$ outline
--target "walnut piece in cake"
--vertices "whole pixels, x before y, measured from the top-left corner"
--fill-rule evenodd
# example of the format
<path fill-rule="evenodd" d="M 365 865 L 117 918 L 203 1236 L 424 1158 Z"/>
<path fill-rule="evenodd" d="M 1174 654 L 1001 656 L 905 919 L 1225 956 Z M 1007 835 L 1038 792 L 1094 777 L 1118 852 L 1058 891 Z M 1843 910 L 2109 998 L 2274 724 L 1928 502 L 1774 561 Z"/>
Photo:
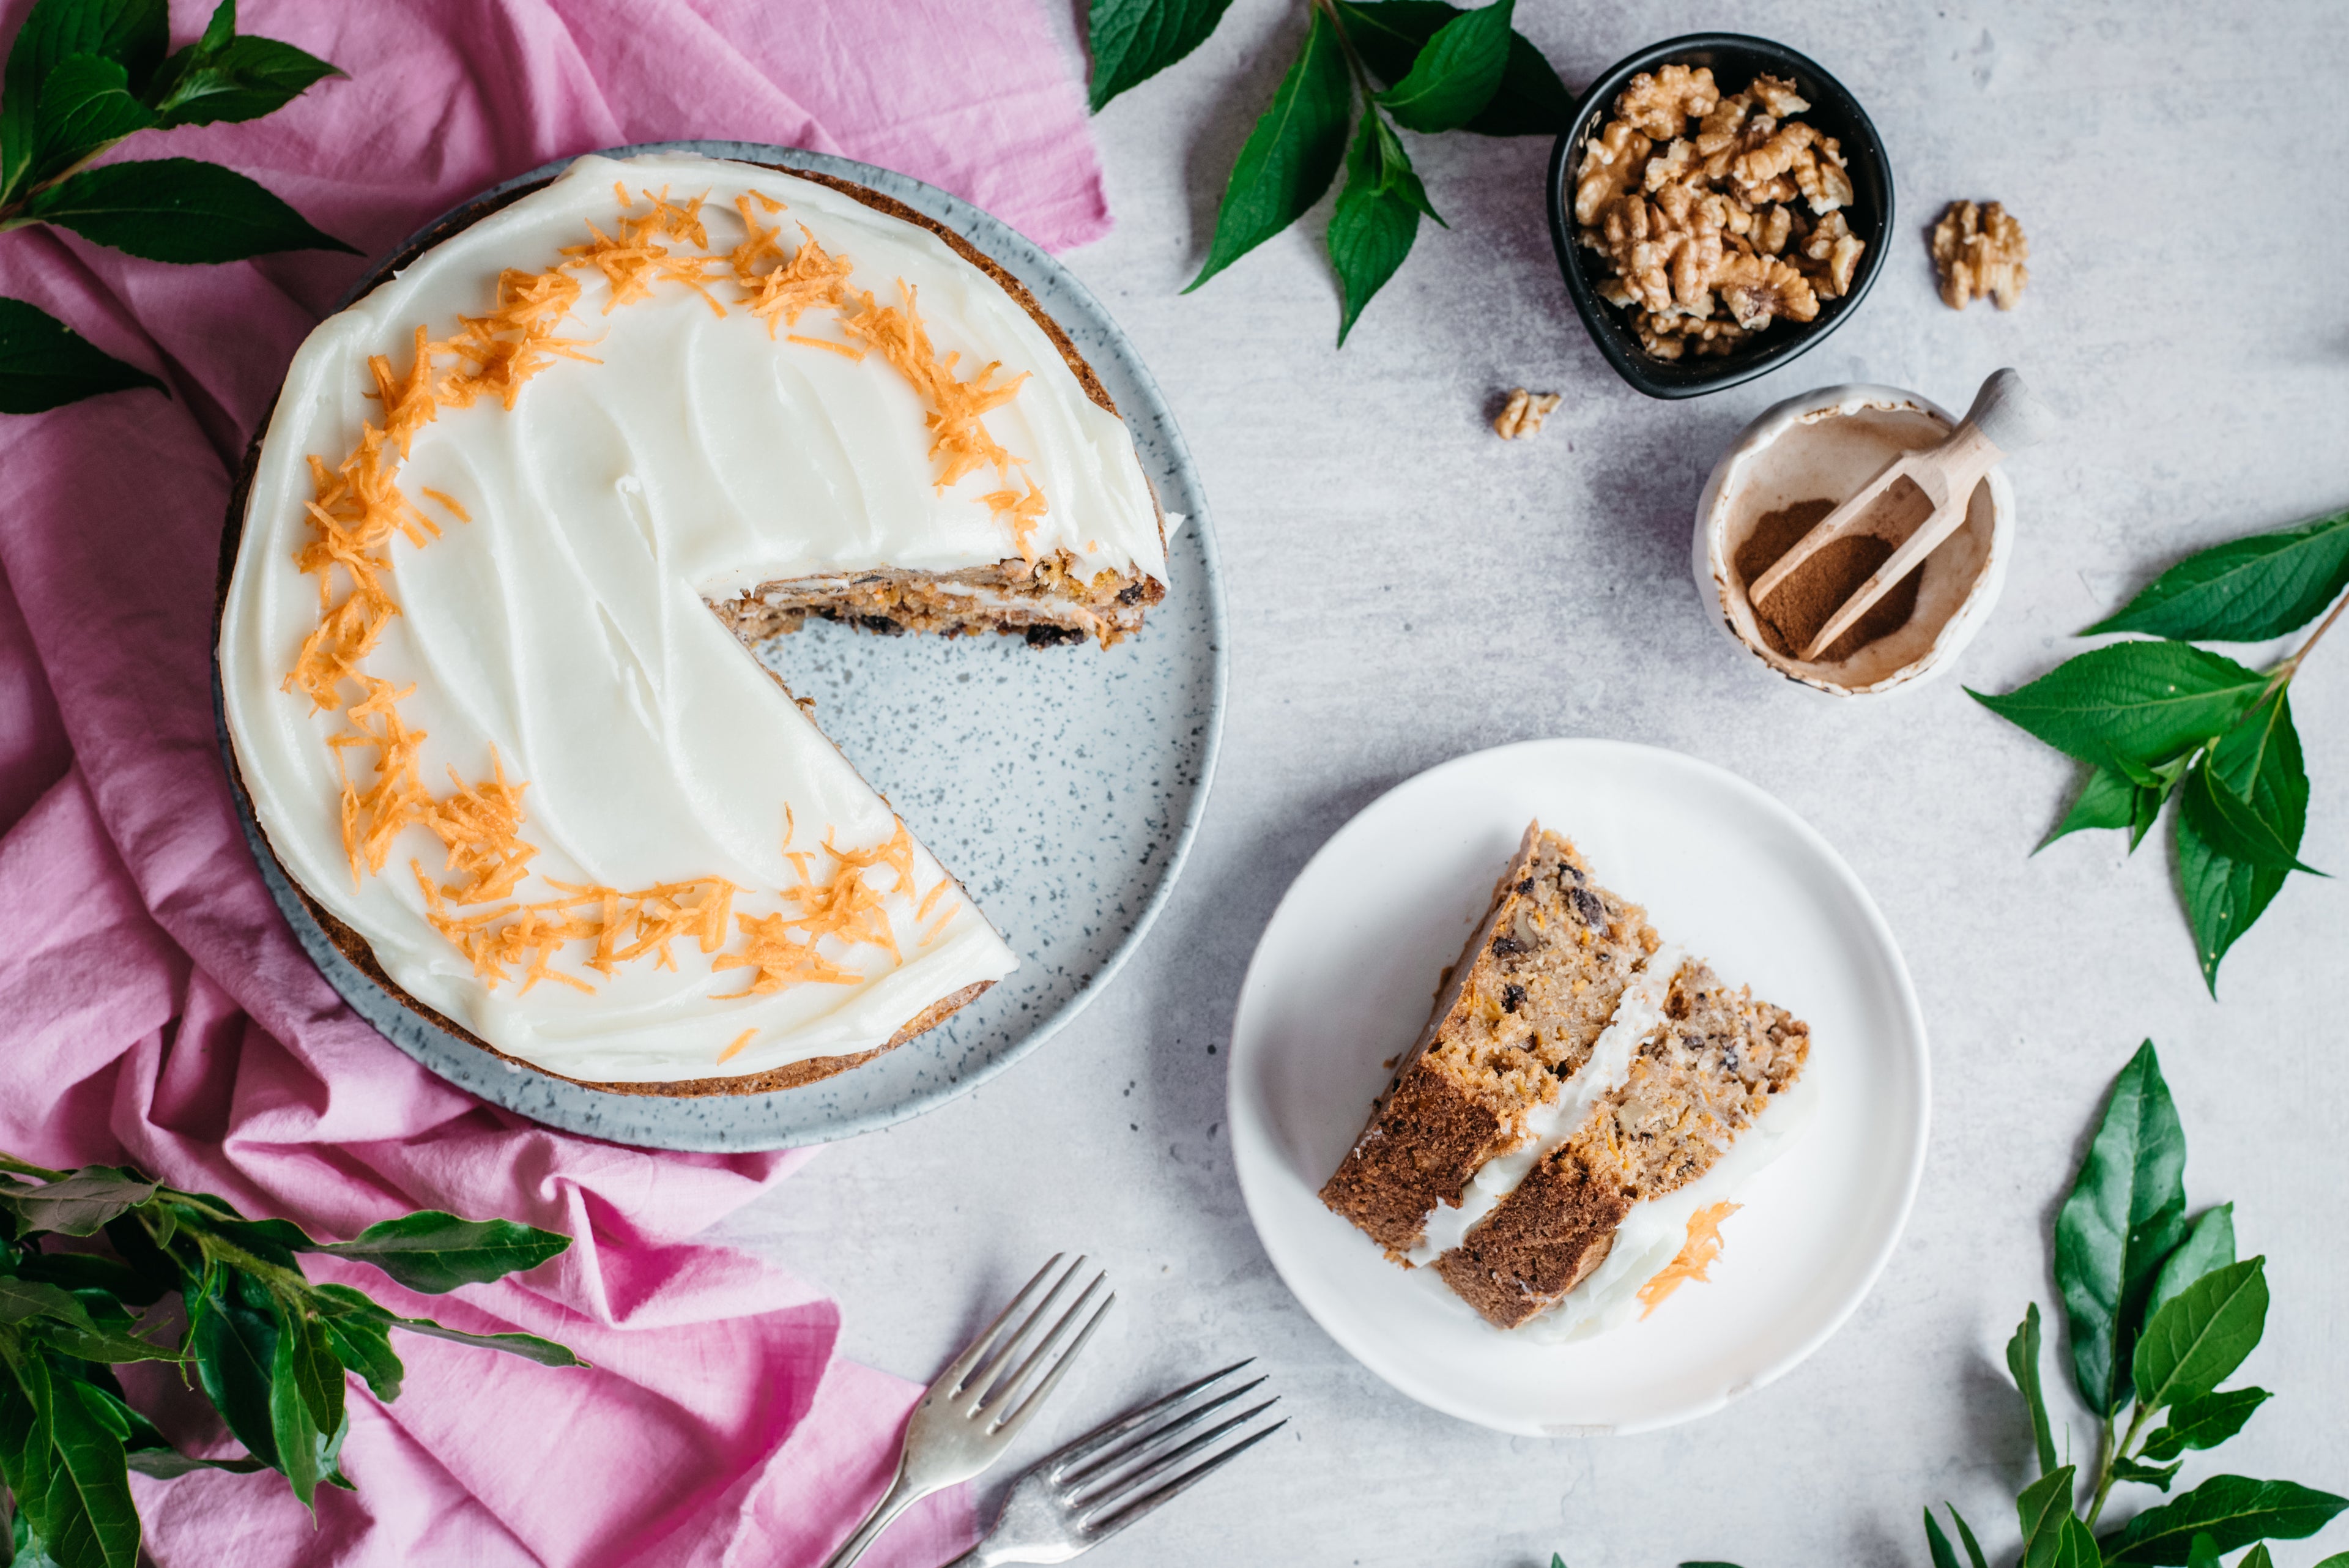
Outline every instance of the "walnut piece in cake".
<path fill-rule="evenodd" d="M 1722 95 L 1709 68 L 1669 66 L 1635 77 L 1615 103 L 1615 117 L 1585 141 L 1572 194 L 1580 243 L 1604 261 L 1601 297 L 1628 310 L 1643 349 L 1657 358 L 1723 354 L 1778 319 L 1816 320 L 1821 303 L 1849 293 L 1864 247 L 1844 215 L 1855 194 L 1839 143 L 1795 116 L 1811 108 L 1791 82 L 1764 75 L 1734 95 Z"/>
<path fill-rule="evenodd" d="M 1524 439 L 1538 432 L 1546 417 L 1559 406 L 1563 397 L 1557 393 L 1535 394 L 1521 387 L 1513 389 L 1502 411 L 1493 421 L 1495 431 L 1504 440 Z"/>
<path fill-rule="evenodd" d="M 2029 244 L 2018 222 L 1995 201 L 1982 204 L 1965 201 L 1952 202 L 1930 232 L 1930 253 L 1940 279 L 1940 296 L 1952 309 L 1963 309 L 1976 297 L 1992 297 L 2002 310 L 2013 309 L 2028 281 Z"/>

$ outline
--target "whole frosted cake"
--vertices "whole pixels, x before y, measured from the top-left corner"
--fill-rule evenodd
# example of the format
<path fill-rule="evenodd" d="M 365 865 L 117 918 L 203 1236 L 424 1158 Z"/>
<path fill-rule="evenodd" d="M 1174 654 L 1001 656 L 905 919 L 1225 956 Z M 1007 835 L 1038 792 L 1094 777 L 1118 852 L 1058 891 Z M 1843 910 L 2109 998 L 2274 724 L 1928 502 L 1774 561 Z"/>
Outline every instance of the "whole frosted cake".
<path fill-rule="evenodd" d="M 272 851 L 345 950 L 417 1010 L 533 1068 L 607 1087 L 665 1093 L 769 1090 L 836 1072 L 935 1024 L 1017 966 L 1010 949 L 959 886 L 743 644 L 819 614 L 875 631 L 1011 632 L 1035 643 L 1119 640 L 1164 593 L 1164 528 L 1128 433 L 1091 369 L 1023 287 L 954 235 L 866 189 L 730 161 L 582 158 L 548 185 L 469 220 L 313 333 L 297 354 L 252 467 L 219 625 L 220 680 L 237 774 Z"/>
<path fill-rule="evenodd" d="M 1599 885 L 1569 841 L 1533 823 L 1496 885 L 1488 910 L 1439 993 L 1433 1014 L 1321 1198 L 1404 1265 L 1427 1268 L 1494 1325 L 1565 1336 L 1608 1327 L 1658 1304 L 1684 1281 L 1705 1278 L 1737 1186 L 1783 1149 L 1809 1107 L 1776 1105 L 1796 1084 L 1810 1052 L 1808 1027 L 1780 1008 L 1726 987 L 1704 962 L 1661 940 L 1640 907 Z"/>

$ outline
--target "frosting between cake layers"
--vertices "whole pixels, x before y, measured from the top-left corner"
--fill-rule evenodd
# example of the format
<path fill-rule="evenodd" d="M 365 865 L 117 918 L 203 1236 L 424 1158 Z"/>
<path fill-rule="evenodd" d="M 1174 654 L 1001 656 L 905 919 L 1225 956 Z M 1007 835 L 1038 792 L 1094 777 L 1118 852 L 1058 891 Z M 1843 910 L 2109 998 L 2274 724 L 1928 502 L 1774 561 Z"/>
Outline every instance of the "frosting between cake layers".
<path fill-rule="evenodd" d="M 714 877 L 733 885 L 730 923 L 804 912 L 792 898 L 895 841 L 896 817 L 708 607 L 763 581 L 883 567 L 946 571 L 1065 550 L 1075 572 L 1166 573 L 1157 514 L 1123 421 L 1092 401 L 1043 329 L 1000 286 L 933 234 L 825 187 L 745 164 L 662 156 L 621 162 L 589 157 L 550 185 L 463 229 L 312 334 L 291 367 L 261 452 L 221 628 L 222 702 L 240 771 L 273 852 L 311 897 L 361 934 L 398 986 L 512 1055 L 574 1078 L 645 1082 L 746 1074 L 877 1047 L 932 1002 L 1017 967 L 1010 950 L 933 857 L 915 844 L 867 872 L 867 940 L 823 938 L 826 965 L 848 978 L 745 992 L 762 970 L 723 962 L 747 946 L 733 929 L 718 952 L 680 937 L 667 954 L 595 972 L 578 944 L 554 961 L 561 983 L 490 982 L 435 924 L 417 874 L 440 872 L 443 845 L 420 826 L 403 829 L 381 873 L 356 875 L 345 846 L 335 735 L 349 726 L 285 681 L 321 613 L 321 583 L 294 565 L 309 536 L 313 454 L 333 468 L 386 410 L 371 398 L 370 355 L 407 364 L 417 327 L 444 339 L 491 305 L 502 268 L 545 269 L 616 215 L 614 184 L 705 200 L 709 250 L 720 256 L 743 235 L 731 203 L 749 192 L 778 201 L 788 244 L 805 229 L 854 268 L 848 285 L 895 304 L 907 286 L 938 353 L 1027 379 L 984 422 L 1047 505 L 1021 541 L 989 498 L 1008 478 L 986 468 L 940 487 L 922 396 L 875 351 L 861 358 L 770 335 L 766 322 L 675 285 L 612 308 L 610 284 L 589 266 L 565 330 L 596 363 L 554 363 L 502 407 L 496 397 L 440 409 L 398 469 L 398 486 L 440 529 L 427 545 L 392 540 L 384 580 L 397 607 L 365 667 L 398 693 L 428 790 L 502 771 L 523 787 L 521 836 L 538 851 L 511 902 L 559 898 L 564 888 L 636 889 Z M 854 344 L 820 308 L 791 325 L 792 335 Z M 363 779 L 369 753 L 344 759 Z"/>
<path fill-rule="evenodd" d="M 1685 950 L 1667 944 L 1650 955 L 1631 977 L 1582 1067 L 1548 1100 L 1526 1111 L 1519 1143 L 1480 1165 L 1457 1207 L 1438 1206 L 1428 1217 L 1421 1242 L 1404 1255 L 1413 1267 L 1427 1266 L 1458 1245 L 1540 1163 L 1575 1134 L 1601 1098 L 1624 1085 L 1639 1047 L 1667 1022 L 1664 1010 L 1671 984 L 1686 960 Z"/>
<path fill-rule="evenodd" d="M 1687 1240 L 1691 1217 L 1713 1205 L 1731 1201 L 1796 1143 L 1817 1111 L 1816 1075 L 1806 1071 L 1773 1100 L 1766 1112 L 1738 1135 L 1728 1148 L 1702 1177 L 1670 1193 L 1633 1207 L 1617 1231 L 1608 1255 L 1591 1273 L 1551 1307 L 1512 1332 L 1538 1343 L 1564 1343 L 1618 1328 L 1644 1315 L 1640 1292 L 1677 1257 Z"/>

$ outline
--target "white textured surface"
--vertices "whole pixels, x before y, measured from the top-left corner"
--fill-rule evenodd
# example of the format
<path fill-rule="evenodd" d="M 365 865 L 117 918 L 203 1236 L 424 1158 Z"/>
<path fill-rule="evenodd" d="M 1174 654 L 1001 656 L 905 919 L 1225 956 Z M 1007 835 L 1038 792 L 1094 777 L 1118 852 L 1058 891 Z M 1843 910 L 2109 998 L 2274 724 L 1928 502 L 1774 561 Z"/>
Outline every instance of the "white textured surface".
<path fill-rule="evenodd" d="M 1088 1560 L 1096 1564 L 1344 1564 L 1642 1568 L 1678 1562 L 1923 1563 L 1919 1506 L 1953 1499 L 1993 1546 L 2010 1544 L 2029 1439 L 1999 1353 L 2027 1300 L 2052 1306 L 2044 1233 L 2106 1084 L 2141 1036 L 2155 1036 L 2185 1115 L 2193 1201 L 2235 1200 L 2243 1247 L 2271 1256 L 2271 1329 L 2242 1376 L 2279 1394 L 2236 1441 L 2188 1470 L 2289 1478 L 2349 1494 L 2349 1363 L 2337 1334 L 2349 1032 L 2333 1000 L 2349 917 L 2345 886 L 2295 877 L 2205 997 L 2158 842 L 2127 861 L 2111 834 L 2027 856 L 2074 786 L 2071 764 L 1979 710 L 1961 688 L 2007 689 L 2052 667 L 2084 626 L 2179 552 L 2349 502 L 2349 310 L 2328 258 L 2349 232 L 2349 125 L 2306 87 L 2349 73 L 2349 37 L 2332 6 L 1754 5 L 1521 4 L 1521 23 L 1574 84 L 1649 42 L 1709 25 L 1767 34 L 1812 54 L 1858 93 L 1890 145 L 1902 208 L 1884 278 L 1850 324 L 1810 356 L 1748 388 L 1677 406 L 1630 393 L 1588 345 L 1557 275 L 1541 211 L 1545 144 L 1456 137 L 1411 142 L 1449 233 L 1433 228 L 1340 354 L 1319 215 L 1184 298 L 1237 145 L 1288 57 L 1296 6 L 1243 0 L 1210 45 L 1099 119 L 1119 231 L 1069 260 L 1133 335 L 1184 422 L 1215 504 L 1234 607 L 1232 709 L 1214 802 L 1184 881 L 1144 950 L 1075 1025 L 1000 1080 L 924 1119 L 827 1150 L 730 1231 L 841 1297 L 848 1354 L 922 1379 L 1055 1247 L 1089 1248 L 1113 1270 L 1120 1307 L 1025 1452 L 1195 1371 L 1254 1353 L 1286 1396 L 1281 1437 Z M 1903 942 L 1934 1034 L 1936 1114 L 1925 1184 L 1907 1237 L 1873 1296 L 1825 1350 L 1784 1380 L 1696 1425 L 1634 1439 L 1511 1440 L 1419 1408 L 1349 1360 L 1295 1307 L 1247 1227 L 1222 1138 L 1223 1036 L 1243 966 L 1273 905 L 1305 857 L 1350 815 L 1398 779 L 1466 750 L 1547 733 L 1618 736 L 1681 748 L 1744 773 L 1819 826 L 1860 872 Z M 1718 448 L 1769 401 L 1833 380 L 1884 380 L 1961 406 L 1990 369 L 2018 365 L 2070 422 L 2014 468 L 2022 536 L 2007 597 L 1953 680 L 1898 702 L 1842 706 L 1760 674 L 1699 618 L 1685 564 L 1692 506 Z M 2033 234 L 2034 283 L 2016 312 L 1951 314 L 1935 300 L 1920 230 L 1953 197 L 2003 200 Z M 2313 781 L 2309 862 L 2349 871 L 2349 640 L 2320 651 L 2295 691 Z M 1483 426 L 1491 398 L 1519 383 L 1566 394 L 1540 438 L 1505 446 Z M 2290 1568 L 2349 1547 L 2348 1520 L 2277 1555 Z M 2093 1447 L 2085 1417 L 2065 1399 L 2075 1458 Z"/>

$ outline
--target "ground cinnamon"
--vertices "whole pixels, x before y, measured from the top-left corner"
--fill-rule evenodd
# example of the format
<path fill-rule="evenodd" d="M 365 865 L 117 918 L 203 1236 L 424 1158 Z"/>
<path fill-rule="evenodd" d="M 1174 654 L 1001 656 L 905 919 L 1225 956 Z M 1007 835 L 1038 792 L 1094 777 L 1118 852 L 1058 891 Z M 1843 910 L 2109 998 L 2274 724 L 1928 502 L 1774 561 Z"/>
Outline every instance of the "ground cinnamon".
<path fill-rule="evenodd" d="M 1836 539 L 1813 555 L 1754 610 L 1767 646 L 1784 657 L 1796 659 L 1831 617 L 1892 556 L 1894 545 L 1873 535 L 1859 534 Z M 1801 501 L 1760 516 L 1735 556 L 1734 566 L 1744 586 L 1754 583 L 1837 504 L 1824 499 Z M 1907 624 L 1915 607 L 1921 574 L 1913 570 L 1822 653 L 1818 662 L 1837 662 Z"/>

